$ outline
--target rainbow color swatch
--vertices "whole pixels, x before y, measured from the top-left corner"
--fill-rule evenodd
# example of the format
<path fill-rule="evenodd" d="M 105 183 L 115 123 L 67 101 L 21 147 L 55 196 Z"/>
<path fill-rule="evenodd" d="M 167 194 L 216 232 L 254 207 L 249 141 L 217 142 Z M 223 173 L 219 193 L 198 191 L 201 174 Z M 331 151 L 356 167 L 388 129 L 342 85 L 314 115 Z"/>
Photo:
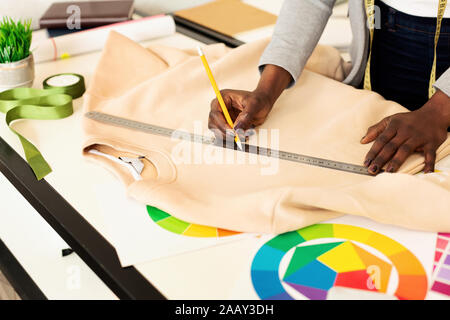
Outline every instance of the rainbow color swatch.
<path fill-rule="evenodd" d="M 427 278 L 426 273 L 422 265 L 415 255 L 402 245 L 394 240 L 379 233 L 364 228 L 341 224 L 317 224 L 309 227 L 276 236 L 261 247 L 253 259 L 251 270 L 252 283 L 256 292 L 261 299 L 278 300 L 291 300 L 295 298 L 287 291 L 299 293 L 306 298 L 316 300 L 323 300 L 327 298 L 328 291 L 334 286 L 387 293 L 388 286 L 395 267 L 398 274 L 398 284 L 394 294 L 398 299 L 424 299 L 427 292 Z M 280 264 L 288 251 L 293 253 L 284 271 L 280 270 Z M 365 246 L 372 248 L 386 257 L 389 263 L 365 249 Z M 322 239 L 321 243 L 313 243 L 308 245 L 308 241 Z"/>
<path fill-rule="evenodd" d="M 151 206 L 147 206 L 147 210 L 149 215 L 154 222 L 162 228 L 173 233 L 186 236 L 204 238 L 213 238 L 230 236 L 235 235 L 241 233 L 218 228 L 201 225 L 189 223 L 176 218 L 165 212 L 157 208 Z"/>

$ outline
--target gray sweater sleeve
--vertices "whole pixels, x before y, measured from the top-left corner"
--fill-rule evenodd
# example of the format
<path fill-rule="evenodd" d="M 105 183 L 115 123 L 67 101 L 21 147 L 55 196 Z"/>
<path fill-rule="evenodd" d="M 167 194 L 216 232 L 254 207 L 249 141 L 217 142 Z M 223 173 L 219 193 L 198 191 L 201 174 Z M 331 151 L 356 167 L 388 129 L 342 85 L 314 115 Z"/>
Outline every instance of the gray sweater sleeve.
<path fill-rule="evenodd" d="M 439 78 L 435 83 L 434 86 L 438 89 L 445 93 L 446 95 L 450 97 L 450 68 L 448 68 Z"/>
<path fill-rule="evenodd" d="M 259 63 L 259 69 L 261 73 L 265 65 L 269 64 L 276 65 L 283 68 L 289 72 L 293 79 L 289 86 L 292 86 L 299 77 L 307 61 L 318 42 L 332 12 L 333 7 L 336 0 L 285 0 L 278 18 L 271 41 L 263 53 Z"/>

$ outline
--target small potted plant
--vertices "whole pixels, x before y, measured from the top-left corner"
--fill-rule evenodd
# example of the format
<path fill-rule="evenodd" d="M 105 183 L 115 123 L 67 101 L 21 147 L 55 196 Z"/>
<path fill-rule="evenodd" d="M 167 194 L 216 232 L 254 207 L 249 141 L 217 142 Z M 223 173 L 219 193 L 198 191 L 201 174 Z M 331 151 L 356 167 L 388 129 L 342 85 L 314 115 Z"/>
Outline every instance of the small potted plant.
<path fill-rule="evenodd" d="M 31 20 L 21 21 L 15 22 L 12 18 L 5 17 L 0 23 L 0 92 L 9 89 L 19 87 L 31 87 L 34 79 L 34 62 L 30 47 L 32 37 Z"/>

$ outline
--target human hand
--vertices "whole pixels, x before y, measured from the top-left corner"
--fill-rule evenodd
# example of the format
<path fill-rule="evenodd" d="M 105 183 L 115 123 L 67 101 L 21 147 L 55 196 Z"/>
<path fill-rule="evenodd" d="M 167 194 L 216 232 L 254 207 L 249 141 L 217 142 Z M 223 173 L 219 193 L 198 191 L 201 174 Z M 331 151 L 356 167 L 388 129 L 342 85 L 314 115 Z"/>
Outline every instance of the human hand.
<path fill-rule="evenodd" d="M 226 105 L 231 118 L 234 123 L 234 128 L 241 138 L 244 140 L 246 131 L 260 125 L 264 122 L 272 108 L 272 104 L 268 96 L 262 92 L 255 91 L 229 90 L 221 90 L 221 94 Z M 208 127 L 213 131 L 217 138 L 224 139 L 234 139 L 234 134 L 227 122 L 225 118 L 217 98 L 211 101 L 211 109 L 209 115 Z"/>
<path fill-rule="evenodd" d="M 292 80 L 290 73 L 281 67 L 268 64 L 264 68 L 259 81 L 257 87 L 254 91 L 232 90 L 222 90 L 221 93 L 231 118 L 234 124 L 234 128 L 239 136 L 244 140 L 246 131 L 260 125 L 265 121 L 275 102 L 284 90 Z M 234 139 L 234 133 L 227 123 L 217 99 L 214 99 L 211 103 L 211 110 L 209 116 L 208 126 L 215 134 L 218 139 Z"/>
<path fill-rule="evenodd" d="M 425 162 L 424 173 L 433 172 L 436 158 L 436 150 L 447 139 L 447 129 L 450 125 L 450 97 L 438 90 L 429 101 L 421 108 L 413 112 L 399 113 L 385 118 L 378 123 L 369 128 L 366 135 L 362 138 L 361 143 L 366 144 L 376 140 L 365 158 L 364 165 L 369 168 L 369 173 L 377 174 L 387 163 L 386 172 L 396 172 L 409 156 L 415 152 L 422 152 L 425 158 Z"/>

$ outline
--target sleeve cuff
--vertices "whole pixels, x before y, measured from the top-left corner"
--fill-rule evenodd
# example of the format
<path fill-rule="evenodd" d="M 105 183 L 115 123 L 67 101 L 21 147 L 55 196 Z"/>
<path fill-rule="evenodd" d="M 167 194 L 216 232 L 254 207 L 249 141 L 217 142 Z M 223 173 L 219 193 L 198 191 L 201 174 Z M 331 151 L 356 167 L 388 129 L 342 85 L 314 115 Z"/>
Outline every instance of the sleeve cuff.
<path fill-rule="evenodd" d="M 448 96 L 450 97 L 450 68 L 445 72 L 443 73 L 435 83 L 433 86 L 443 92 Z"/>

